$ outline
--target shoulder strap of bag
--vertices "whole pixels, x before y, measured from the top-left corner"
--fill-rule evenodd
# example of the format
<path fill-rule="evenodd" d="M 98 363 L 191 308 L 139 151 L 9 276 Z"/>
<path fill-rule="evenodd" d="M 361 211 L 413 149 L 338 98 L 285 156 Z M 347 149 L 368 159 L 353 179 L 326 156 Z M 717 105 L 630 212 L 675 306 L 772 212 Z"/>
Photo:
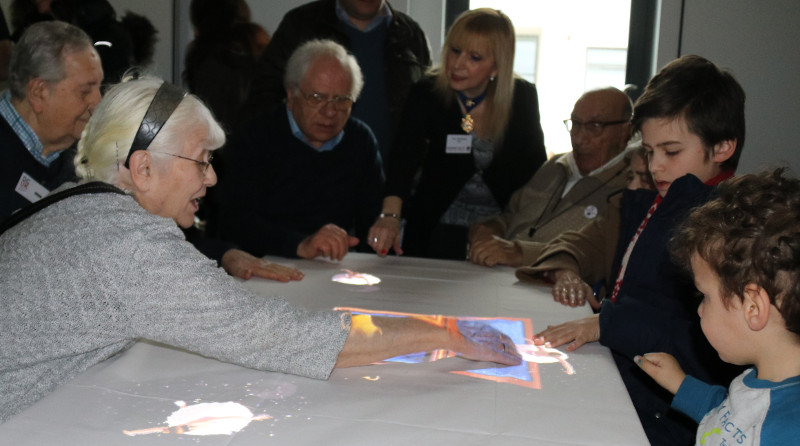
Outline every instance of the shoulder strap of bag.
<path fill-rule="evenodd" d="M 18 224 L 47 206 L 72 196 L 77 195 L 93 193 L 112 193 L 125 194 L 125 192 L 118 188 L 105 182 L 96 181 L 83 184 L 49 195 L 34 203 L 26 207 L 19 210 L 10 216 L 0 224 L 0 235 Z"/>

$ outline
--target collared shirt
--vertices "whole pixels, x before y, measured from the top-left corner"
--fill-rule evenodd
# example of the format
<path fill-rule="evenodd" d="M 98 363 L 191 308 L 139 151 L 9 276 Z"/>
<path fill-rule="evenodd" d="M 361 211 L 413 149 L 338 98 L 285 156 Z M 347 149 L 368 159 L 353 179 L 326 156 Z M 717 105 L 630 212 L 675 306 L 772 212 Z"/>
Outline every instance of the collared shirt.
<path fill-rule="evenodd" d="M 8 122 L 14 132 L 18 137 L 29 152 L 38 162 L 47 167 L 61 155 L 62 151 L 57 151 L 46 156 L 43 155 L 43 145 L 35 132 L 20 115 L 11 103 L 11 95 L 8 89 L 0 97 L 0 116 Z"/>
<path fill-rule="evenodd" d="M 574 158 L 574 154 L 570 152 L 564 157 L 569 167 L 568 174 L 568 179 L 562 194 L 562 199 L 569 191 L 583 176 L 580 172 Z M 627 151 L 623 150 L 619 154 L 596 169 L 590 172 L 587 176 L 595 175 L 600 173 L 616 163 L 622 158 L 624 157 Z"/>
<path fill-rule="evenodd" d="M 340 21 L 358 30 L 367 33 L 384 22 L 388 25 L 393 17 L 391 10 L 385 2 L 382 7 L 368 25 L 362 30 L 360 29 L 352 23 L 349 16 L 340 5 L 340 1 L 336 0 L 336 14 Z"/>
<path fill-rule="evenodd" d="M 344 135 L 344 131 L 342 130 L 335 136 L 331 139 L 323 143 L 321 147 L 317 148 L 311 145 L 299 127 L 287 105 L 286 110 L 290 127 L 294 136 L 307 145 L 315 150 L 321 152 L 333 150 L 335 147 L 342 139 Z"/>

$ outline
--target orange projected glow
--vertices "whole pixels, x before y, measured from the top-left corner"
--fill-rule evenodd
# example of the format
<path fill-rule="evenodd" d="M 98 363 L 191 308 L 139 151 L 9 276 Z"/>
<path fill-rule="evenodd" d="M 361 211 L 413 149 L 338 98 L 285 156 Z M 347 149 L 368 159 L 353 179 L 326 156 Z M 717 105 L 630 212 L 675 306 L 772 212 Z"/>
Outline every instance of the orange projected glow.
<path fill-rule="evenodd" d="M 353 285 L 368 286 L 375 285 L 381 282 L 380 278 L 373 275 L 352 271 L 347 269 L 343 269 L 344 273 L 334 275 L 331 280 L 338 283 Z"/>
<path fill-rule="evenodd" d="M 523 360 L 522 364 L 515 366 L 504 366 L 481 369 L 452 371 L 450 373 L 486 380 L 516 385 L 536 389 L 541 389 L 541 381 L 539 365 L 560 363 L 565 374 L 570 375 L 575 374 L 575 369 L 568 361 L 568 355 L 555 348 L 533 345 L 533 328 L 531 320 L 526 318 L 491 318 L 469 317 L 450 317 L 439 315 L 425 315 L 399 312 L 377 311 L 345 307 L 338 307 L 333 310 L 351 312 L 354 318 L 367 315 L 397 317 L 413 317 L 443 327 L 448 325 L 448 320 L 470 320 L 483 322 L 502 332 L 513 340 Z M 379 364 L 384 364 L 401 362 L 410 363 L 431 362 L 458 355 L 454 352 L 446 349 L 439 349 L 431 352 L 420 352 L 388 359 Z"/>
<path fill-rule="evenodd" d="M 351 318 L 351 325 L 353 330 L 360 332 L 369 337 L 370 337 L 376 334 L 382 334 L 381 329 L 374 324 L 370 315 L 358 314 L 353 314 Z"/>
<path fill-rule="evenodd" d="M 123 430 L 123 433 L 129 436 L 134 436 L 152 434 L 178 434 L 202 436 L 211 435 L 230 435 L 240 431 L 251 422 L 271 419 L 272 416 L 265 414 L 254 416 L 248 408 L 238 403 L 226 402 L 202 403 L 188 406 L 182 401 L 177 401 L 178 410 L 172 413 L 166 420 L 166 426 L 133 430 Z"/>

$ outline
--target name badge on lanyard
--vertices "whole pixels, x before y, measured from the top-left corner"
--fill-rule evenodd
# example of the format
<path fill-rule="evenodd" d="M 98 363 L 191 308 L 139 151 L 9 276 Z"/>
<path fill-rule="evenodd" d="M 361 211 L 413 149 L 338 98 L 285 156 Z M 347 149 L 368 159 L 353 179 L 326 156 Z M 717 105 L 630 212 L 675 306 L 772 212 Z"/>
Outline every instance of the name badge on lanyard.
<path fill-rule="evenodd" d="M 27 173 L 23 172 L 16 186 L 15 191 L 32 203 L 36 202 L 50 193 L 51 192 L 40 184 Z"/>
<path fill-rule="evenodd" d="M 472 135 L 449 134 L 447 135 L 446 152 L 448 154 L 467 154 L 471 153 Z"/>

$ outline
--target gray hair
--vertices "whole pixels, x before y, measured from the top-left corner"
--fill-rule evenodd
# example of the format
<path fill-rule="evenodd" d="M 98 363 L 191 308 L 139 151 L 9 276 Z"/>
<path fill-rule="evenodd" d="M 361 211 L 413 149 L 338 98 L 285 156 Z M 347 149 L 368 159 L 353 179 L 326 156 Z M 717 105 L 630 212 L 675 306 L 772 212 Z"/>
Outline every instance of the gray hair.
<path fill-rule="evenodd" d="M 19 40 L 14 46 L 9 64 L 9 90 L 15 99 L 25 99 L 28 82 L 36 78 L 40 78 L 51 84 L 63 80 L 66 76 L 63 65 L 64 55 L 80 52 L 93 47 L 92 41 L 88 35 L 78 27 L 59 21 L 46 21 L 36 23 L 27 28 Z"/>
<path fill-rule="evenodd" d="M 126 77 L 122 82 L 112 87 L 103 97 L 83 131 L 75 159 L 76 173 L 80 178 L 103 181 L 112 184 L 119 184 L 119 176 L 141 122 L 156 93 L 163 81 L 154 77 L 145 77 L 137 79 Z M 225 141 L 225 133 L 202 101 L 193 95 L 187 94 L 166 122 L 148 148 L 162 152 L 173 153 L 183 147 L 184 135 L 191 129 L 204 128 L 207 133 L 204 144 L 209 151 L 222 147 Z"/>
<path fill-rule="evenodd" d="M 351 94 L 354 101 L 358 98 L 364 84 L 362 72 L 355 57 L 347 52 L 343 46 L 331 40 L 323 40 L 318 39 L 305 42 L 293 52 L 287 63 L 284 79 L 284 87 L 288 90 L 298 89 L 312 64 L 318 59 L 324 57 L 335 58 L 350 76 L 352 81 Z"/>

